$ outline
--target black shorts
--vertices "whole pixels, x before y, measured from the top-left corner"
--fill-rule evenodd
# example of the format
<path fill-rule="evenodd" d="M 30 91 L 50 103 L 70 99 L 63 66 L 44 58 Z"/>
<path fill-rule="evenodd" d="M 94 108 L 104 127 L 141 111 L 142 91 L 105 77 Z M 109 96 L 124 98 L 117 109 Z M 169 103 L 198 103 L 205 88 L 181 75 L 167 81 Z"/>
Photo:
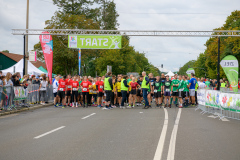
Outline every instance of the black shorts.
<path fill-rule="evenodd" d="M 183 91 L 179 91 L 179 98 L 183 98 Z"/>
<path fill-rule="evenodd" d="M 103 97 L 104 93 L 103 95 L 103 92 L 100 92 L 96 95 L 99 97 Z"/>
<path fill-rule="evenodd" d="M 57 94 L 61 99 L 64 98 L 65 98 L 65 91 L 58 91 Z"/>
<path fill-rule="evenodd" d="M 82 92 L 78 92 L 78 95 L 82 95 Z"/>
<path fill-rule="evenodd" d="M 177 92 L 172 92 L 172 95 L 170 96 L 179 96 L 179 93 Z"/>
<path fill-rule="evenodd" d="M 54 98 L 55 97 L 57 96 L 57 92 L 52 94 L 54 94 Z"/>
<path fill-rule="evenodd" d="M 154 93 L 154 97 L 156 98 L 160 98 L 161 96 L 161 91 L 158 91 Z"/>
<path fill-rule="evenodd" d="M 132 91 L 131 89 L 130 94 L 135 95 L 136 95 L 136 89 L 133 90 Z"/>
<path fill-rule="evenodd" d="M 111 90 L 107 90 L 105 91 L 106 95 L 106 100 L 107 102 L 110 101 L 112 92 Z"/>
<path fill-rule="evenodd" d="M 117 97 L 122 97 L 122 93 L 121 92 L 117 92 Z"/>
<path fill-rule="evenodd" d="M 138 89 L 137 92 L 137 96 L 138 96 L 142 97 L 141 90 Z"/>
<path fill-rule="evenodd" d="M 71 91 L 67 91 L 67 96 L 71 96 Z"/>
<path fill-rule="evenodd" d="M 151 97 L 155 96 L 154 95 L 154 93 L 151 93 Z"/>
<path fill-rule="evenodd" d="M 183 91 L 183 97 L 181 98 L 189 97 L 189 92 L 187 91 Z"/>

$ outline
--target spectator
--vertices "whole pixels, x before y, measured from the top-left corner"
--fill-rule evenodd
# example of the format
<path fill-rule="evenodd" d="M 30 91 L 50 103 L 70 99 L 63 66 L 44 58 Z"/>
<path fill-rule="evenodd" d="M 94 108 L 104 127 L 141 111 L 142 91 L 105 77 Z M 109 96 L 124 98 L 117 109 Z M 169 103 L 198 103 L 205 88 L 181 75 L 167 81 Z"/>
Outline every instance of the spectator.
<path fill-rule="evenodd" d="M 0 78 L 2 75 L 2 71 L 0 71 Z"/>
<path fill-rule="evenodd" d="M 11 104 L 10 103 L 10 97 L 12 97 L 12 94 L 11 96 L 13 89 L 12 85 L 13 87 L 13 83 L 11 79 L 12 77 L 11 73 L 8 72 L 6 76 L 5 83 L 6 81 L 5 87 L 6 85 L 7 95 L 8 96 L 7 105 Z"/>
<path fill-rule="evenodd" d="M 14 78 L 14 82 L 13 85 L 16 86 L 21 86 L 20 83 L 19 79 L 17 75 L 14 75 L 13 78 Z"/>
<path fill-rule="evenodd" d="M 1 74 L 0 79 L 0 107 L 2 107 L 2 102 L 1 98 L 3 90 L 3 81 L 2 80 L 3 76 Z"/>
<path fill-rule="evenodd" d="M 47 76 L 43 75 L 42 80 L 40 84 L 39 90 L 40 92 L 40 100 L 42 105 L 45 105 L 46 92 L 48 84 L 47 80 L 46 82 L 46 77 Z"/>
<path fill-rule="evenodd" d="M 33 84 L 37 84 L 40 85 L 39 75 L 38 77 L 37 75 L 34 81 L 33 79 Z"/>
<path fill-rule="evenodd" d="M 3 88 L 1 98 L 3 109 L 6 111 L 8 107 L 7 103 L 8 99 L 7 92 L 5 85 L 6 84 L 5 80 L 5 76 L 2 80 L 3 84 Z"/>

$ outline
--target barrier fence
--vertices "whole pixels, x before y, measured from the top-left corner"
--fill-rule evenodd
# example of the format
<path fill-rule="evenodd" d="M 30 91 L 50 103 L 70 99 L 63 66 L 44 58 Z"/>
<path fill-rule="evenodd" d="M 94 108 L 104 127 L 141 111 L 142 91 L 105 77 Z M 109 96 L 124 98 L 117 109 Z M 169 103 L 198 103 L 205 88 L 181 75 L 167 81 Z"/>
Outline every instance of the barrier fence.
<path fill-rule="evenodd" d="M 234 93 L 231 89 L 227 88 L 221 88 L 220 91 L 215 90 L 203 89 L 198 89 L 197 92 L 198 106 L 196 109 L 196 110 L 200 109 L 203 111 L 201 112 L 202 114 L 209 113 L 215 115 L 215 118 L 219 118 L 222 119 L 225 117 L 240 120 L 240 92 L 236 93 Z"/>
<path fill-rule="evenodd" d="M 8 110 L 16 109 L 16 110 L 22 107 L 29 107 L 32 105 L 41 103 L 40 102 L 39 85 L 37 84 L 31 84 L 26 87 L 20 86 L 4 86 L 6 87 L 6 91 L 8 98 L 3 101 L 3 105 L 2 107 L 8 108 Z M 54 98 L 52 85 L 48 85 L 46 92 L 46 96 L 44 97 L 43 98 L 45 102 L 53 102 Z"/>

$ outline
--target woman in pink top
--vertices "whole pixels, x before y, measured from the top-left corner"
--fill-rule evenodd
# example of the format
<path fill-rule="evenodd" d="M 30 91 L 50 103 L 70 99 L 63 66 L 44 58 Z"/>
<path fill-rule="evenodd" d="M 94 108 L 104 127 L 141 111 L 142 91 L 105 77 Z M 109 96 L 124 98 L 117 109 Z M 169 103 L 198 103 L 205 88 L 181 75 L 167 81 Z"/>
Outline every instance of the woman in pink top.
<path fill-rule="evenodd" d="M 132 103 L 132 108 L 136 107 L 135 106 L 136 98 L 136 92 L 139 87 L 140 87 L 138 83 L 136 81 L 135 77 L 132 77 L 132 82 L 130 82 L 131 89 L 129 97 L 129 106 L 130 108 Z"/>

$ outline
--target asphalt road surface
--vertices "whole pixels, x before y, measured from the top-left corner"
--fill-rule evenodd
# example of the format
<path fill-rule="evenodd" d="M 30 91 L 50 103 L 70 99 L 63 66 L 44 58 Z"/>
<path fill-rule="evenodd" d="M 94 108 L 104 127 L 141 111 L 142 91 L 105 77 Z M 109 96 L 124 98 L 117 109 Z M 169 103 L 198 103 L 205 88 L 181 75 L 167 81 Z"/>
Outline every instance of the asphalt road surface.
<path fill-rule="evenodd" d="M 229 121 L 223 121 L 208 117 L 208 114 L 201 115 L 199 110 L 197 111 L 193 108 L 187 108 L 179 109 L 174 107 L 165 109 L 161 108 L 142 109 L 140 106 L 133 109 L 121 109 L 103 110 L 95 107 L 85 108 L 55 108 L 52 106 L 31 111 L 0 117 L 0 142 L 1 146 L 0 153 L 0 160 L 158 160 L 221 160 L 240 160 L 240 121 L 229 119 Z"/>

